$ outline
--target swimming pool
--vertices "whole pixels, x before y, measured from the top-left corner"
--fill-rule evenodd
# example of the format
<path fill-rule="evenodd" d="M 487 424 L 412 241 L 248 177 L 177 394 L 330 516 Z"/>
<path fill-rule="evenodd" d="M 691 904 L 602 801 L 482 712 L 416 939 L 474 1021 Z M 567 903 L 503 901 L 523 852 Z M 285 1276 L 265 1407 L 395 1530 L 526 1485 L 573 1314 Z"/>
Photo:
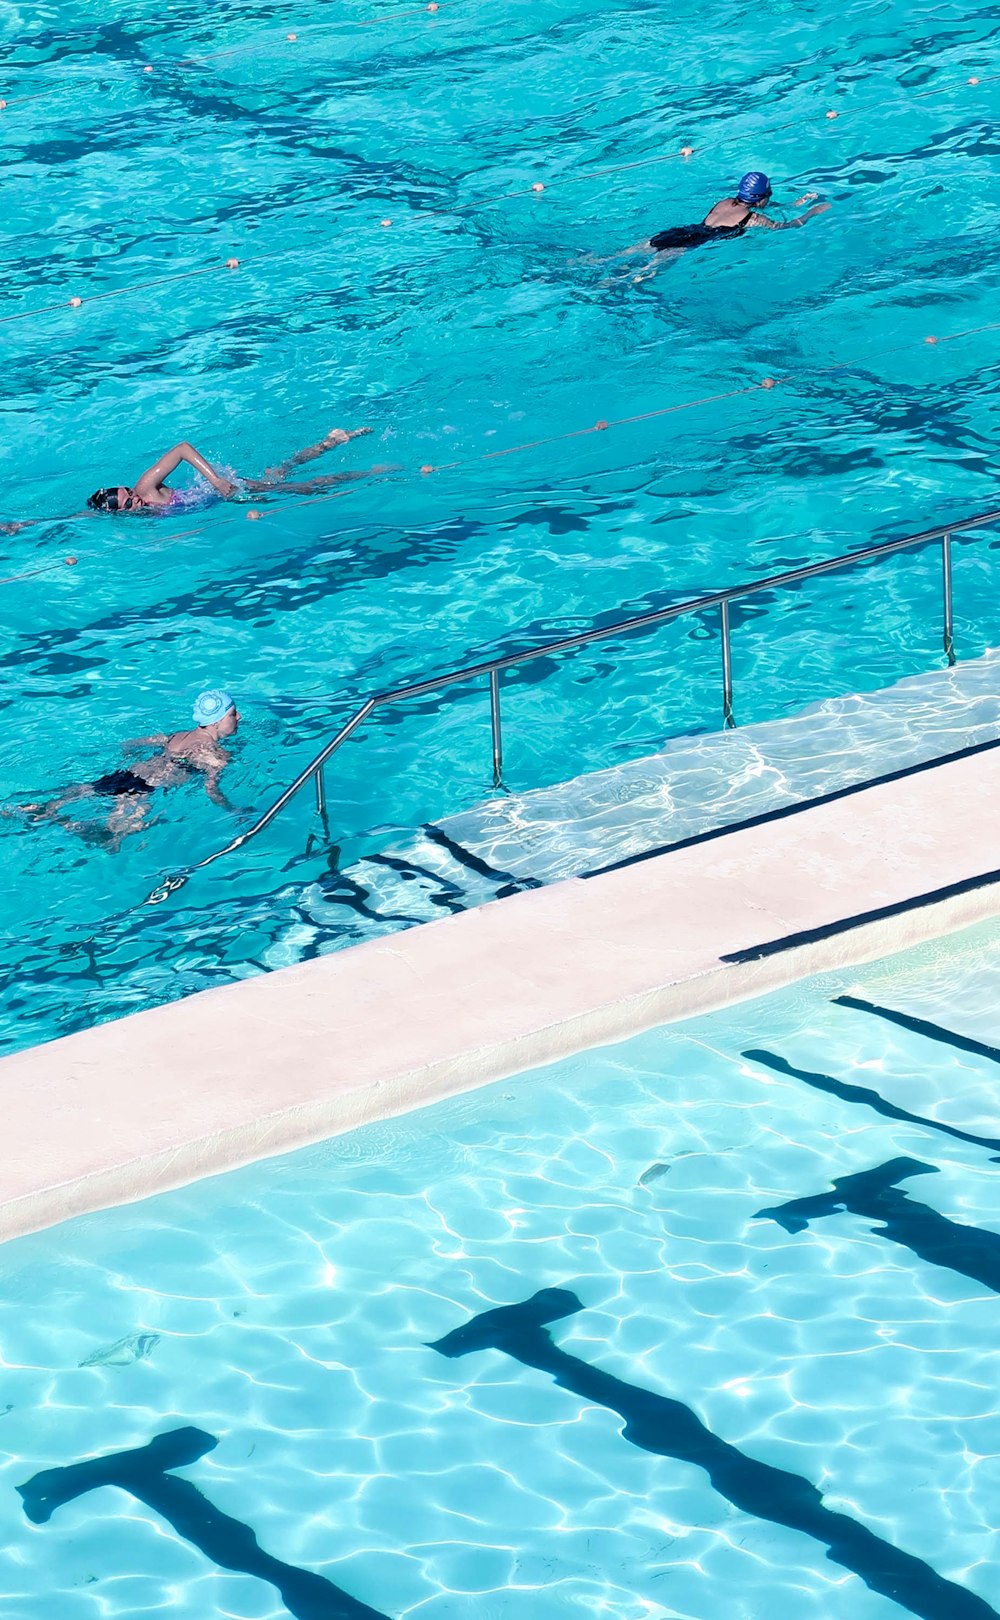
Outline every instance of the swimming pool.
<path fill-rule="evenodd" d="M 2 796 L 33 796 L 114 768 L 120 738 L 184 722 L 191 695 L 206 683 L 233 686 L 246 716 L 228 790 L 243 810 L 260 809 L 369 690 L 625 611 L 667 602 L 994 503 L 996 334 L 926 346 L 922 340 L 987 325 L 996 311 L 990 182 L 997 106 L 990 8 L 939 7 L 932 36 L 903 8 L 769 6 L 766 13 L 726 0 L 688 29 L 649 6 L 548 1 L 512 12 L 457 0 L 438 10 L 305 4 L 289 18 L 245 5 L 134 7 L 122 24 L 89 3 L 0 18 L 0 85 L 8 158 L 3 231 L 9 316 L 188 272 L 234 255 L 242 266 L 5 324 L 4 519 L 74 513 L 95 483 L 134 476 L 182 434 L 219 461 L 253 472 L 337 424 L 375 430 L 330 466 L 396 462 L 401 469 L 317 507 L 272 501 L 256 525 L 238 508 L 216 527 L 179 519 L 50 522 L 2 540 L 4 591 Z M 669 627 L 617 658 L 576 659 L 540 686 L 531 670 L 505 693 L 509 782 L 519 791 L 654 750 L 665 735 L 718 723 L 718 644 L 714 623 Z M 876 687 L 940 659 L 937 555 L 884 564 L 866 593 L 832 580 L 733 616 L 741 720 L 785 714 L 840 690 Z M 234 821 L 191 789 L 165 798 L 154 825 L 113 859 L 57 831 L 1 820 L 6 967 L 39 950 L 86 988 L 120 971 L 102 955 L 109 920 L 128 916 L 160 878 L 229 839 Z M 334 836 L 345 860 L 424 820 L 473 805 L 489 786 L 487 716 L 478 694 L 413 717 L 385 719 L 352 745 L 331 783 Z M 818 188 L 835 206 L 803 231 L 704 250 L 638 287 L 576 262 L 698 213 L 750 162 L 767 166 L 785 200 Z M 224 921 L 245 897 L 324 871 L 326 853 L 302 859 L 310 812 L 306 803 L 240 858 L 199 877 L 196 907 Z M 992 640 L 981 614 L 995 587 L 993 549 L 987 540 L 955 548 L 958 650 L 977 653 Z M 539 440 L 709 396 L 713 403 L 595 436 Z M 780 388 L 722 398 L 765 375 L 792 374 Z M 162 999 L 163 978 L 150 969 L 133 1004 Z M 140 968 L 146 915 L 126 927 Z"/>
<path fill-rule="evenodd" d="M 732 1613 L 750 1620 L 888 1620 L 899 1613 L 984 1619 L 1000 1610 L 996 1518 L 997 1152 L 995 1015 L 1000 934 L 995 923 L 906 955 L 608 1047 L 314 1148 L 6 1245 L 0 1251 L 0 1341 L 3 1351 L 4 1611 L 21 1620 L 88 1620 L 150 1612 L 360 1620 L 376 1616 L 697 1616 Z"/>

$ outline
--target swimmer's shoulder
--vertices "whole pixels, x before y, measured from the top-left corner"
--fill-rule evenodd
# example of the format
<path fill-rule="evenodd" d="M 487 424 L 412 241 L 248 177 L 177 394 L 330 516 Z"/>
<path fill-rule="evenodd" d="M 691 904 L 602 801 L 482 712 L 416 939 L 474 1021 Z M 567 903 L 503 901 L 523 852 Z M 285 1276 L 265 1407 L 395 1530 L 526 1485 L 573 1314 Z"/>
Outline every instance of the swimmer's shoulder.
<path fill-rule="evenodd" d="M 745 205 L 733 198 L 724 198 L 717 202 L 705 217 L 703 224 L 710 228 L 729 226 L 745 217 L 747 211 Z"/>

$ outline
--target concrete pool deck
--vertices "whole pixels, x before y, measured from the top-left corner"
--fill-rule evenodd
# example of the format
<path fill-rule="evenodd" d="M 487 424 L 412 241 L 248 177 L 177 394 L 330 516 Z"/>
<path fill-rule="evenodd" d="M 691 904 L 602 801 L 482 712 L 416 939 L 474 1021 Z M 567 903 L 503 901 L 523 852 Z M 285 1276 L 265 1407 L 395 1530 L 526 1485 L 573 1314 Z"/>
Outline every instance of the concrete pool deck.
<path fill-rule="evenodd" d="M 5 1120 L 0 1239 L 43 1228 L 70 1216 L 134 1199 L 318 1140 L 657 1025 L 753 996 L 813 973 L 879 957 L 1000 913 L 1000 749 L 991 748 L 588 878 L 573 878 L 286 969 L 200 994 L 7 1057 L 0 1064 Z"/>

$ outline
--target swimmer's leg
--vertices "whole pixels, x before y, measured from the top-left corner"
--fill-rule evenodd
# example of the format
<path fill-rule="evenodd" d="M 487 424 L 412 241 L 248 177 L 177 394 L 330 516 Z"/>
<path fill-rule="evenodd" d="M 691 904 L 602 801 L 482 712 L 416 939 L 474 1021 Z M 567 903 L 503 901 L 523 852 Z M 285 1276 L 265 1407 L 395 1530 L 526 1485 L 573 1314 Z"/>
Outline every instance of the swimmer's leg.
<path fill-rule="evenodd" d="M 259 491 L 279 486 L 292 469 L 317 458 L 330 450 L 347 443 L 352 439 L 370 433 L 370 428 L 364 427 L 354 430 L 332 429 L 321 442 L 304 448 L 273 468 L 266 469 L 264 479 L 243 479 L 243 484 L 249 491 Z"/>
<path fill-rule="evenodd" d="M 619 276 L 602 281 L 601 286 L 620 285 L 626 283 L 638 285 L 652 279 L 663 269 L 681 257 L 689 250 L 682 247 L 665 249 L 655 252 L 647 264 L 635 273 L 631 267 Z"/>
<path fill-rule="evenodd" d="M 104 849 L 111 853 L 117 853 L 124 838 L 142 827 L 147 811 L 147 798 L 143 795 L 127 795 L 118 800 L 105 825 L 74 821 L 70 816 L 59 815 L 54 818 L 58 823 L 90 846 Z"/>
<path fill-rule="evenodd" d="M 84 799 L 92 799 L 97 796 L 93 787 L 88 784 L 70 789 L 58 798 L 44 803 L 4 807 L 3 814 L 8 815 L 22 814 L 36 822 L 53 822 L 69 831 L 86 843 L 117 852 L 124 837 L 140 829 L 147 813 L 147 800 L 145 795 L 124 795 L 116 804 L 105 826 L 96 826 L 91 823 L 77 821 L 72 813 L 65 813 L 69 806 L 78 806 Z"/>
<path fill-rule="evenodd" d="M 7 815 L 23 814 L 34 820 L 59 819 L 59 814 L 64 807 L 83 798 L 95 796 L 95 789 L 89 784 L 84 784 L 68 789 L 57 798 L 39 803 L 31 803 L 23 805 L 5 807 L 3 813 Z"/>
<path fill-rule="evenodd" d="M 293 481 L 285 480 L 261 486 L 268 490 L 282 493 L 305 494 L 317 494 L 335 487 L 340 484 L 352 482 L 400 470 L 398 466 L 387 464 L 374 466 L 366 470 L 358 471 L 344 471 L 337 474 L 322 475 L 306 480 Z"/>
<path fill-rule="evenodd" d="M 115 806 L 104 830 L 104 840 L 99 839 L 111 853 L 117 853 L 124 838 L 140 830 L 144 824 L 148 806 L 147 795 L 131 795 L 121 799 Z"/>
<path fill-rule="evenodd" d="M 592 253 L 570 262 L 581 265 L 602 265 L 616 262 L 621 259 L 627 258 L 649 250 L 649 243 L 648 239 L 607 256 L 599 256 Z"/>

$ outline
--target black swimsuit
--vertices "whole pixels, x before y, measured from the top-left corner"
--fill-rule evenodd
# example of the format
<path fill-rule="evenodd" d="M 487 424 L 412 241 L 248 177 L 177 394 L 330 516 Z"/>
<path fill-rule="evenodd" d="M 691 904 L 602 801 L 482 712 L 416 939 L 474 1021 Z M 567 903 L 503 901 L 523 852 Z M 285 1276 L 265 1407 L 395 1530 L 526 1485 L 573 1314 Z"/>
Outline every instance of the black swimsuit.
<path fill-rule="evenodd" d="M 713 227 L 703 223 L 671 228 L 660 232 L 648 239 L 650 247 L 657 252 L 669 249 L 683 249 L 695 247 L 712 241 L 737 237 L 744 234 L 753 211 L 748 209 L 743 220 L 735 225 Z"/>
<path fill-rule="evenodd" d="M 103 776 L 92 784 L 94 792 L 116 797 L 153 793 L 154 787 L 129 769 L 120 769 Z"/>

